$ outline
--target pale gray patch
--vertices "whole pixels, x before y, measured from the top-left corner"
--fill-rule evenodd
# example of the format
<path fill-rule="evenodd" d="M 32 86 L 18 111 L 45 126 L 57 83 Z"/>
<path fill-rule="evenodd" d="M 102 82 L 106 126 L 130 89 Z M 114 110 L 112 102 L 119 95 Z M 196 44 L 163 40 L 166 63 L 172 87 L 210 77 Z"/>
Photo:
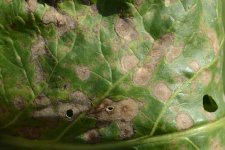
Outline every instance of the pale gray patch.
<path fill-rule="evenodd" d="M 137 39 L 138 37 L 138 32 L 137 32 L 133 23 L 131 19 L 127 18 L 118 18 L 115 25 L 115 30 L 118 35 L 127 41 L 131 41 Z"/>
<path fill-rule="evenodd" d="M 50 106 L 45 108 L 44 108 L 40 110 L 38 110 L 33 113 L 33 117 L 38 118 L 43 118 L 41 117 L 46 118 L 52 118 L 57 117 L 57 115 L 54 110 L 52 106 Z"/>
<path fill-rule="evenodd" d="M 153 45 L 152 49 L 150 53 L 150 56 L 153 57 L 151 58 L 155 60 L 155 63 L 157 63 L 162 56 L 164 56 L 171 46 L 173 46 L 174 40 L 174 35 L 170 33 L 163 35 L 160 39 L 154 42 Z"/>
<path fill-rule="evenodd" d="M 136 66 L 139 62 L 139 59 L 134 55 L 126 55 L 128 56 L 123 56 L 121 60 L 121 63 L 122 69 L 125 73 L 126 72 L 130 70 Z"/>
<path fill-rule="evenodd" d="M 84 66 L 76 66 L 75 69 L 75 71 L 79 79 L 83 81 L 88 79 L 90 76 L 90 71 L 88 67 Z"/>
<path fill-rule="evenodd" d="M 174 35 L 171 33 L 169 33 L 162 36 L 162 37 L 154 42 L 150 52 L 148 60 L 147 59 L 146 63 L 142 66 L 148 70 L 150 78 L 157 67 L 157 66 L 160 61 L 160 59 L 164 57 L 169 49 L 173 46 L 174 40 Z"/>
<path fill-rule="evenodd" d="M 178 129 L 182 130 L 187 129 L 193 126 L 194 122 L 190 115 L 186 113 L 179 113 L 176 117 L 176 124 Z"/>
<path fill-rule="evenodd" d="M 35 60 L 34 63 L 35 63 L 34 68 L 35 66 L 35 79 L 36 83 L 39 83 L 45 80 L 44 73 L 41 65 L 38 60 Z"/>
<path fill-rule="evenodd" d="M 46 54 L 45 47 L 45 42 L 43 38 L 44 37 L 39 36 L 38 38 L 34 43 L 31 48 L 32 55 L 33 59 L 37 59 L 38 57 L 43 55 Z"/>
<path fill-rule="evenodd" d="M 88 96 L 83 93 L 84 92 L 78 91 L 74 91 L 76 92 L 72 92 L 70 95 L 70 100 L 71 100 L 75 103 L 76 103 L 90 107 L 91 105 L 90 99 L 87 97 Z"/>
<path fill-rule="evenodd" d="M 32 12 L 34 12 L 37 8 L 37 4 L 38 6 L 37 0 L 27 0 L 27 9 Z"/>
<path fill-rule="evenodd" d="M 133 78 L 133 82 L 137 85 L 146 85 L 150 79 L 151 75 L 151 71 L 150 73 L 149 69 L 142 67 L 140 69 L 139 67 L 135 73 L 134 72 Z"/>
<path fill-rule="evenodd" d="M 34 101 L 35 106 L 38 107 L 43 107 L 47 106 L 51 104 L 51 102 L 47 96 L 43 94 L 42 94 L 38 96 L 37 96 Z"/>
<path fill-rule="evenodd" d="M 59 13 L 54 7 L 49 7 L 49 9 L 47 10 L 42 18 L 42 21 L 46 24 L 53 23 L 57 25 L 59 34 L 60 36 L 66 32 L 70 30 L 75 29 L 76 24 L 73 18 L 67 15 Z"/>
<path fill-rule="evenodd" d="M 157 99 L 165 101 L 169 99 L 172 93 L 171 91 L 166 84 L 162 83 L 157 83 L 153 88 L 153 93 L 154 95 Z"/>

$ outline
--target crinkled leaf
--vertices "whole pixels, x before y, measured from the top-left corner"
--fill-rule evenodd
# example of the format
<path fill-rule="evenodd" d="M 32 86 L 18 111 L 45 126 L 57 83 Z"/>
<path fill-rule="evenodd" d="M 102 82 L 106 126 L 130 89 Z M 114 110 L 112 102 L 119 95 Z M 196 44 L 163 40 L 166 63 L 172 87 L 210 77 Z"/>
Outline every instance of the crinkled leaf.
<path fill-rule="evenodd" d="M 1 0 L 0 5 L 0 116 L 1 143 L 5 149 L 21 148 L 44 149 L 126 149 L 224 149 L 224 126 L 225 104 L 223 90 L 222 67 L 224 70 L 223 53 L 224 30 L 222 24 L 223 0 L 84 0 L 47 1 L 43 0 Z M 88 145 L 93 142 L 96 145 Z"/>

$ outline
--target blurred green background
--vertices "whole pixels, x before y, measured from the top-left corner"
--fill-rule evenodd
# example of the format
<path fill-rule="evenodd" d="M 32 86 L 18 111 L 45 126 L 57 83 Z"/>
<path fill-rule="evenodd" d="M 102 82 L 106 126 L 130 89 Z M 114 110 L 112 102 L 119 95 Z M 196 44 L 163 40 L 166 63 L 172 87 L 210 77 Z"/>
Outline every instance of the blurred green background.
<path fill-rule="evenodd" d="M 225 92 L 225 41 L 223 47 L 224 54 L 223 58 L 224 56 L 223 65 L 223 80 L 224 94 Z M 222 0 L 223 14 L 223 20 L 224 30 L 225 28 L 225 0 Z"/>

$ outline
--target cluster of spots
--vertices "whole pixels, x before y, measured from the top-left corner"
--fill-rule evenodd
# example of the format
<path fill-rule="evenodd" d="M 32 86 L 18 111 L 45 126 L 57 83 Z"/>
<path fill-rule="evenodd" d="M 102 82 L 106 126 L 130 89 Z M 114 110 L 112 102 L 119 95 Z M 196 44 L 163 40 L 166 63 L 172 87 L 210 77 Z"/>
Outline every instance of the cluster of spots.
<path fill-rule="evenodd" d="M 153 94 L 156 98 L 160 100 L 165 101 L 169 100 L 169 97 L 170 99 L 172 93 L 170 89 L 169 89 L 167 85 L 161 82 L 156 84 L 155 84 L 153 88 Z"/>
<path fill-rule="evenodd" d="M 138 37 L 138 32 L 137 32 L 133 23 L 131 19 L 127 18 L 118 18 L 115 25 L 115 30 L 118 35 L 122 38 L 129 42 L 130 41 L 136 40 Z"/>
<path fill-rule="evenodd" d="M 144 105 L 143 104 L 142 102 L 136 101 L 130 98 L 116 102 L 113 101 L 109 99 L 105 99 L 96 109 L 90 111 L 90 116 L 95 118 L 98 120 L 97 121 L 105 123 L 105 122 L 112 123 L 110 122 L 115 122 L 120 130 L 120 138 L 123 139 L 129 138 L 134 134 L 132 121 L 137 115 L 139 111 L 139 108 Z"/>
<path fill-rule="evenodd" d="M 179 130 L 184 130 L 189 128 L 193 126 L 194 122 L 192 118 L 189 114 L 182 112 L 181 112 L 177 114 L 176 119 L 176 125 Z"/>
<path fill-rule="evenodd" d="M 170 61 L 170 63 L 180 55 L 182 50 L 184 46 L 183 44 L 175 45 L 174 42 L 174 35 L 172 33 L 168 33 L 168 34 L 163 35 L 160 39 L 154 42 L 152 49 L 150 53 L 150 55 L 152 58 L 152 63 L 155 63 L 156 65 L 160 58 L 166 55 L 166 58 L 169 63 Z"/>
<path fill-rule="evenodd" d="M 134 55 L 126 55 L 128 56 L 123 56 L 121 60 L 122 71 L 123 70 L 125 72 L 127 72 L 133 68 L 139 63 L 139 59 Z"/>
<path fill-rule="evenodd" d="M 39 118 L 65 118 L 68 120 L 73 120 L 77 115 L 90 109 L 91 105 L 90 99 L 83 93 L 80 91 L 76 91 L 70 94 L 70 96 L 69 101 L 64 102 L 60 101 L 55 104 L 52 104 L 48 98 L 44 95 L 43 94 L 35 99 L 34 102 L 35 106 L 36 104 L 37 109 L 33 114 L 34 117 Z"/>
<path fill-rule="evenodd" d="M 13 104 L 15 108 L 19 110 L 23 110 L 27 105 L 27 104 L 24 98 L 20 97 L 15 97 L 13 100 Z"/>
<path fill-rule="evenodd" d="M 84 66 L 76 66 L 75 69 L 76 75 L 77 75 L 79 79 L 83 81 L 88 79 L 90 76 L 90 71 L 88 67 Z"/>
<path fill-rule="evenodd" d="M 55 8 L 50 6 L 48 10 L 45 13 L 42 18 L 43 23 L 47 24 L 54 23 L 58 28 L 58 32 L 60 36 L 64 34 L 66 32 L 70 30 L 75 29 L 75 24 L 76 26 L 74 19 L 71 17 L 65 14 L 59 13 Z"/>
<path fill-rule="evenodd" d="M 168 62 L 173 62 L 181 53 L 182 48 L 183 50 L 183 45 L 180 45 L 176 46 L 172 43 L 174 43 L 174 35 L 170 33 L 163 35 L 160 39 L 154 42 L 152 49 L 150 53 L 150 59 L 141 67 L 137 69 L 133 76 L 133 80 L 134 84 L 139 85 L 146 85 L 152 76 L 152 74 L 156 68 L 161 58 L 165 56 Z"/>

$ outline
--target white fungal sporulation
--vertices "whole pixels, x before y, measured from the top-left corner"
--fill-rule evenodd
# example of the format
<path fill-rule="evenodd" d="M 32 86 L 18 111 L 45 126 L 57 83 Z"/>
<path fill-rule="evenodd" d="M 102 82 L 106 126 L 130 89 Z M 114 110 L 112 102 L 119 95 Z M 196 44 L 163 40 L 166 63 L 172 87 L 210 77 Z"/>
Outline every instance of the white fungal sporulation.
<path fill-rule="evenodd" d="M 151 76 L 151 72 L 146 68 L 142 67 L 140 68 L 134 73 L 133 78 L 133 82 L 137 85 L 146 85 L 148 82 Z"/>
<path fill-rule="evenodd" d="M 139 59 L 134 55 L 126 55 L 128 56 L 123 56 L 121 60 L 121 63 L 122 69 L 125 73 L 126 72 L 130 70 L 136 66 L 139 62 Z"/>
<path fill-rule="evenodd" d="M 137 39 L 138 36 L 138 32 L 137 32 L 133 23 L 131 19 L 127 18 L 118 18 L 115 25 L 115 30 L 118 35 L 127 41 L 131 41 Z"/>
<path fill-rule="evenodd" d="M 166 84 L 162 83 L 157 83 L 153 88 L 153 93 L 156 98 L 160 100 L 165 101 L 169 99 L 172 93 L 171 91 Z"/>
<path fill-rule="evenodd" d="M 186 113 L 179 113 L 176 117 L 176 124 L 178 129 L 181 130 L 187 129 L 193 126 L 194 122 L 190 115 Z"/>
<path fill-rule="evenodd" d="M 90 71 L 88 67 L 84 66 L 76 66 L 75 70 L 77 75 L 79 79 L 83 81 L 88 79 L 90 76 Z"/>

